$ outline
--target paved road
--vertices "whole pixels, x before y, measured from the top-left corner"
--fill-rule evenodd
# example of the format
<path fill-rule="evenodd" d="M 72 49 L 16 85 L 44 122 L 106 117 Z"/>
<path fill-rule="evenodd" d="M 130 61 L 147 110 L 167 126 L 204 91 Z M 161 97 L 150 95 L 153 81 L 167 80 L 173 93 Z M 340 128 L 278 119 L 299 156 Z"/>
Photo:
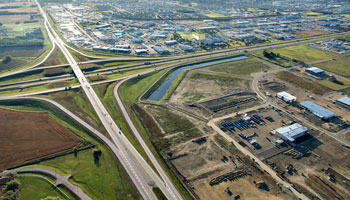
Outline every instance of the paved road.
<path fill-rule="evenodd" d="M 42 173 L 50 175 L 56 178 L 56 182 L 55 184 L 56 186 L 61 185 L 63 185 L 78 197 L 83 200 L 92 200 L 81 188 L 77 186 L 72 184 L 68 179 L 69 179 L 69 176 L 63 176 L 61 175 L 57 172 L 46 168 L 36 167 L 22 167 L 24 168 L 19 168 L 8 171 L 7 173 L 9 172 L 23 173 L 26 172 Z M 6 173 L 2 173 L 0 174 L 5 175 Z"/>
<path fill-rule="evenodd" d="M 168 184 L 166 184 L 161 180 L 157 174 L 149 165 L 125 136 L 120 128 L 115 123 L 86 78 L 71 54 L 66 47 L 64 43 L 51 26 L 50 28 L 54 36 L 54 40 L 63 53 L 80 83 L 81 87 L 92 105 L 96 113 L 118 149 L 119 150 L 120 160 L 137 188 L 144 199 L 157 199 L 148 181 L 152 180 L 155 185 L 160 188 L 160 189 L 168 199 L 183 199 L 183 198 L 172 182 Z M 46 21 L 48 21 L 46 14 L 42 9 L 39 3 L 35 1 Z"/>

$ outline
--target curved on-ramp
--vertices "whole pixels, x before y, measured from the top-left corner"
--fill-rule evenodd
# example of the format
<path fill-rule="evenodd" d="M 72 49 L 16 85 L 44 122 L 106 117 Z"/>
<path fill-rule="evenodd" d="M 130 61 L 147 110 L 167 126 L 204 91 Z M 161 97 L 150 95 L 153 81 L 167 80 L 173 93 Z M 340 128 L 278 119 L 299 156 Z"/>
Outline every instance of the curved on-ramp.
<path fill-rule="evenodd" d="M 49 175 L 56 178 L 56 182 L 55 184 L 56 186 L 61 185 L 63 185 L 79 198 L 79 199 L 84 200 L 92 200 L 92 198 L 85 193 L 81 188 L 69 182 L 69 176 L 63 176 L 61 175 L 57 172 L 53 170 L 41 167 L 24 167 L 22 168 L 12 169 L 12 170 L 5 172 L 1 173 L 1 175 L 5 175 L 10 172 L 23 173 L 41 173 Z"/>

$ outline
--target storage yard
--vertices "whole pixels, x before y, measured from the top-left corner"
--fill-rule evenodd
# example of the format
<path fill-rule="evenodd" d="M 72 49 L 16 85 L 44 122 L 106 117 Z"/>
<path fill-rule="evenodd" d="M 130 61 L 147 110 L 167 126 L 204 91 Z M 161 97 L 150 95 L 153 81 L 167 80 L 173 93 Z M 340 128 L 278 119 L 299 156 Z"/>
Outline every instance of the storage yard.
<path fill-rule="evenodd" d="M 61 125 L 53 118 L 46 113 L 34 112 L 22 112 L 3 109 L 0 109 L 0 128 L 3 132 L 0 142 L 0 152 L 1 150 L 0 158 L 0 170 L 9 168 L 21 165 L 66 152 L 71 151 L 80 144 L 81 140 L 76 136 L 72 134 L 69 130 Z M 16 144 L 12 142 L 16 140 Z"/>

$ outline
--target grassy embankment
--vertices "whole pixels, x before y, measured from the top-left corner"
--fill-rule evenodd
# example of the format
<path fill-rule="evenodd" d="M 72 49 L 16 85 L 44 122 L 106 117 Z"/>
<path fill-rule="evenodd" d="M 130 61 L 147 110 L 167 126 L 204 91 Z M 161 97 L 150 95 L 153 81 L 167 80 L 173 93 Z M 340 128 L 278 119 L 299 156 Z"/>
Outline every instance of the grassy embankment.
<path fill-rule="evenodd" d="M 41 175 L 35 175 L 35 176 L 28 174 L 21 174 L 19 179 L 20 183 L 21 183 L 20 188 L 21 199 L 25 200 L 42 199 L 48 196 L 53 197 L 58 197 L 62 199 L 67 199 L 66 194 L 69 198 L 74 200 L 78 198 L 73 195 L 68 189 L 63 186 L 57 187 L 60 189 L 58 189 L 53 185 L 54 181 L 52 181 Z M 64 194 L 61 193 L 63 192 Z"/>
<path fill-rule="evenodd" d="M 128 199 L 132 198 L 137 199 L 138 195 L 137 191 L 120 163 L 107 148 L 107 147 L 92 136 L 77 123 L 57 108 L 48 103 L 34 100 L 13 100 L 9 101 L 1 101 L 0 105 L 8 107 L 12 109 L 29 111 L 44 112 L 48 113 L 75 134 L 83 140 L 94 144 L 97 149 L 101 150 L 102 153 L 98 162 L 94 162 L 93 149 L 89 149 L 78 152 L 77 157 L 75 157 L 73 153 L 67 155 L 54 157 L 54 158 L 35 163 L 29 166 L 46 167 L 58 171 L 60 174 L 65 175 L 72 174 L 71 181 L 80 187 L 89 195 L 94 199 Z"/>
<path fill-rule="evenodd" d="M 320 85 L 314 81 L 305 79 L 306 78 L 300 77 L 290 72 L 286 71 L 281 71 L 276 74 L 277 78 L 290 83 L 296 86 L 310 91 L 316 94 L 324 94 L 331 91 L 330 90 L 330 89 L 321 85 Z"/>
<path fill-rule="evenodd" d="M 93 108 L 84 92 L 79 88 L 77 89 L 47 94 L 48 95 L 41 95 L 42 97 L 51 99 L 57 102 L 76 115 L 83 119 L 88 123 L 108 137 L 110 137 L 109 136 L 103 126 L 103 125 L 97 116 Z"/>
<path fill-rule="evenodd" d="M 54 82 L 37 86 L 33 86 L 21 89 L 13 89 L 0 91 L 0 96 L 7 96 L 14 95 L 31 93 L 38 92 L 55 89 L 67 87 L 72 87 L 79 84 L 77 80 L 75 78 L 74 80 L 66 81 Z"/>

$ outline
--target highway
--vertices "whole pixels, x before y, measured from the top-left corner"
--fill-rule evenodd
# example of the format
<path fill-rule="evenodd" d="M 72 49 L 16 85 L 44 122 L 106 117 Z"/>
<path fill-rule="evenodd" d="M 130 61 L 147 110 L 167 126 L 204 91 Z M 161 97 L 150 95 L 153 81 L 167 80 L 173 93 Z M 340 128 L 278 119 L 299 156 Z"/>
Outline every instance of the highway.
<path fill-rule="evenodd" d="M 113 92 L 128 124 L 129 125 L 157 171 L 154 170 L 139 153 L 126 137 L 111 117 L 79 67 L 77 63 L 67 48 L 72 48 L 65 44 L 49 24 L 46 14 L 42 9 L 39 3 L 35 0 L 45 20 L 45 27 L 51 39 L 60 49 L 66 58 L 69 64 L 72 68 L 81 86 L 76 86 L 73 88 L 81 87 L 85 94 L 86 94 L 96 113 L 112 139 L 112 141 L 105 141 L 103 142 L 112 144 L 107 145 L 113 152 L 120 161 L 134 183 L 141 195 L 143 199 L 156 199 L 156 198 L 152 190 L 153 185 L 158 186 L 168 199 L 184 199 L 180 193 L 159 163 L 143 140 L 141 135 L 132 122 L 118 94 L 118 88 L 121 84 L 120 82 Z M 178 65 L 182 62 L 187 62 L 190 60 L 196 60 L 215 57 L 223 55 L 232 54 L 242 52 L 239 50 L 234 50 L 225 50 L 214 52 L 216 53 L 210 52 L 188 56 L 178 56 L 151 58 L 118 58 L 104 59 L 104 61 L 122 61 L 145 60 L 176 59 L 181 60 L 178 63 L 158 68 L 161 69 Z M 128 79 L 144 74 L 150 73 L 155 70 L 151 70 L 129 76 Z M 256 47 L 247 49 L 249 51 L 270 48 L 273 46 L 268 46 L 264 47 Z M 283 44 L 277 44 L 272 47 L 284 46 L 299 43 L 294 41 L 293 43 Z M 62 88 L 59 88 L 44 92 L 62 91 Z M 18 95 L 14 98 L 17 98 L 24 95 Z M 31 94 L 39 94 L 39 92 Z"/>
<path fill-rule="evenodd" d="M 22 167 L 24 168 L 19 168 L 11 170 L 6 172 L 0 173 L 0 177 L 2 176 L 6 176 L 6 174 L 10 172 L 23 173 L 41 173 L 49 175 L 56 178 L 56 181 L 54 185 L 57 187 L 59 185 L 63 185 L 78 197 L 83 200 L 92 200 L 81 188 L 75 185 L 74 185 L 68 180 L 70 176 L 63 176 L 61 175 L 57 172 L 46 168 L 38 167 Z"/>
<path fill-rule="evenodd" d="M 82 89 L 92 105 L 96 113 L 119 151 L 118 157 L 139 191 L 141 195 L 144 199 L 157 199 L 150 185 L 151 180 L 163 193 L 168 199 L 184 199 L 172 182 L 162 181 L 157 174 L 149 165 L 125 136 L 120 128 L 115 123 L 86 78 L 71 54 L 66 47 L 61 39 L 53 29 L 49 26 L 54 36 L 54 39 L 58 47 L 60 48 L 66 59 L 72 68 L 75 75 L 79 81 Z M 39 3 L 35 0 L 47 24 L 48 20 L 46 14 L 42 9 Z"/>

